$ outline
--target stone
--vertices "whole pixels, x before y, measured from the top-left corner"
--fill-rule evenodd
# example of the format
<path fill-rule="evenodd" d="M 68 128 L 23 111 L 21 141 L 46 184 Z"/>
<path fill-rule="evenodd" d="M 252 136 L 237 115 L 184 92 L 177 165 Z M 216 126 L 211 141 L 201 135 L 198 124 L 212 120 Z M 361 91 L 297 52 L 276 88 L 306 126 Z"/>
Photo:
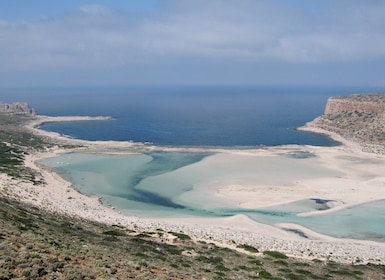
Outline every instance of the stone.
<path fill-rule="evenodd" d="M 0 103 L 0 112 L 13 114 L 32 115 L 36 115 L 36 111 L 35 110 L 30 108 L 28 104 L 24 102 L 16 102 L 14 103 L 9 104 L 7 103 Z"/>

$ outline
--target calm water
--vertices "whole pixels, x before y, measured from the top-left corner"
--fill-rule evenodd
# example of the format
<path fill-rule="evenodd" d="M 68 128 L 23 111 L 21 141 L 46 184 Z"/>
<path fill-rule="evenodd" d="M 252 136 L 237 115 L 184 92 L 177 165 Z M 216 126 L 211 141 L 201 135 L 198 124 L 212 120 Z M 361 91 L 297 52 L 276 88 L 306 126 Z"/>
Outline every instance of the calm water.
<path fill-rule="evenodd" d="M 121 211 L 147 217 L 188 216 L 203 216 L 208 217 L 229 216 L 239 214 L 245 214 L 259 222 L 273 225 L 277 223 L 288 222 L 300 224 L 321 233 L 339 237 L 385 241 L 385 201 L 374 202 L 332 213 L 308 217 L 301 217 L 296 214 L 316 210 L 321 211 L 327 209 L 327 201 L 316 198 L 268 208 L 252 209 L 236 208 L 233 204 L 216 197 L 210 189 L 223 182 L 237 183 L 237 177 L 242 179 L 246 177 L 263 184 L 268 184 L 272 176 L 280 176 L 283 181 L 300 180 L 325 176 L 339 176 L 336 172 L 321 166 L 316 158 L 310 156 L 306 158 L 283 156 L 268 156 L 264 157 L 240 156 L 222 154 L 153 152 L 148 154 L 132 155 L 87 154 L 71 153 L 44 160 L 43 164 L 53 167 L 71 180 L 80 191 L 89 195 L 102 196 L 104 203 L 112 205 Z"/>
<path fill-rule="evenodd" d="M 0 92 L 4 101 L 27 101 L 41 115 L 103 115 L 115 117 L 113 121 L 91 122 L 49 123 L 42 126 L 43 129 L 58 132 L 76 138 L 91 140 L 114 140 L 142 142 L 150 142 L 161 145 L 182 146 L 250 146 L 259 145 L 306 144 L 323 146 L 335 144 L 323 136 L 294 130 L 322 114 L 328 97 L 354 92 L 352 88 L 301 87 L 213 87 L 151 87 L 60 89 L 24 90 L 10 92 L 4 91 Z"/>

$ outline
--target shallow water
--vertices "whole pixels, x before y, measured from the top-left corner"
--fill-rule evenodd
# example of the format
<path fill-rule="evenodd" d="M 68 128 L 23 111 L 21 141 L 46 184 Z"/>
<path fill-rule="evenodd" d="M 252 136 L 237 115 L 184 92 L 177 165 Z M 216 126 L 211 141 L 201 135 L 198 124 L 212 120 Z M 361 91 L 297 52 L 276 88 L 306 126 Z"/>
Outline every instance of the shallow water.
<path fill-rule="evenodd" d="M 316 202 L 312 199 L 310 200 L 303 200 L 288 204 L 256 210 L 252 210 L 247 214 L 253 219 L 257 221 L 272 225 L 279 223 L 294 223 L 302 225 L 315 231 L 324 234 L 340 238 L 347 238 L 369 240 L 385 242 L 385 201 L 381 200 L 352 207 L 326 214 L 304 217 L 296 215 L 308 211 L 325 209 L 328 207 Z"/>
<path fill-rule="evenodd" d="M 69 178 L 80 192 L 90 195 L 103 196 L 103 203 L 110 204 L 123 212 L 145 217 L 188 216 L 230 216 L 238 214 L 245 214 L 257 221 L 272 225 L 284 222 L 297 223 L 324 234 L 340 237 L 385 241 L 385 203 L 380 201 L 326 214 L 307 217 L 296 216 L 299 213 L 327 209 L 327 201 L 316 198 L 273 207 L 257 209 L 248 209 L 238 208 L 211 195 L 220 183 L 235 184 L 247 181 L 269 184 L 272 176 L 278 176 L 282 182 L 327 176 L 337 176 L 336 172 L 321 166 L 314 155 L 305 155 L 252 156 L 225 154 L 167 152 L 154 152 L 149 154 L 131 155 L 87 154 L 71 153 L 43 160 L 43 164 L 54 168 Z"/>

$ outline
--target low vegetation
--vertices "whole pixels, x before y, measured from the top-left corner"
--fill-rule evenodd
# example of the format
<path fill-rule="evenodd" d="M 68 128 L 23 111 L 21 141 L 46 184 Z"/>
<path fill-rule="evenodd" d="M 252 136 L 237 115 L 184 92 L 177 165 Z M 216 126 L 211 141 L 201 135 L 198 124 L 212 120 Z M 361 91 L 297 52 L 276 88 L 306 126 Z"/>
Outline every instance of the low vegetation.
<path fill-rule="evenodd" d="M 0 279 L 166 279 L 325 279 L 383 279 L 385 275 L 385 267 L 373 265 L 348 265 L 316 260 L 304 261 L 288 257 L 278 252 L 268 251 L 261 253 L 243 253 L 202 241 L 195 243 L 189 238 L 179 239 L 177 244 L 171 245 L 160 242 L 158 237 L 162 230 L 155 232 L 139 232 L 128 230 L 119 226 L 109 226 L 46 213 L 34 207 L 4 198 L 0 198 Z"/>
<path fill-rule="evenodd" d="M 28 131 L 22 125 L 29 120 L 34 116 L 26 115 L 8 114 L 0 112 L 0 172 L 6 174 L 15 179 L 20 179 L 37 184 L 43 183 L 41 176 L 36 171 L 24 166 L 24 160 L 26 155 L 37 151 L 41 151 L 53 146 L 72 147 L 61 143 L 53 143 L 52 140 L 39 136 L 35 135 Z"/>
<path fill-rule="evenodd" d="M 4 113 L 0 113 L 0 172 L 8 175 L 13 178 L 32 182 L 36 184 L 42 183 L 41 178 L 37 172 L 24 166 L 23 164 L 26 155 L 33 151 L 40 150 L 51 145 L 49 142 L 40 137 L 34 135 L 26 131 L 21 125 L 30 118 L 30 116 L 18 115 L 9 115 Z"/>
<path fill-rule="evenodd" d="M 237 248 L 239 248 L 243 249 L 248 252 L 253 253 L 258 253 L 259 251 L 258 249 L 252 246 L 245 244 L 240 244 L 242 245 L 238 245 Z"/>

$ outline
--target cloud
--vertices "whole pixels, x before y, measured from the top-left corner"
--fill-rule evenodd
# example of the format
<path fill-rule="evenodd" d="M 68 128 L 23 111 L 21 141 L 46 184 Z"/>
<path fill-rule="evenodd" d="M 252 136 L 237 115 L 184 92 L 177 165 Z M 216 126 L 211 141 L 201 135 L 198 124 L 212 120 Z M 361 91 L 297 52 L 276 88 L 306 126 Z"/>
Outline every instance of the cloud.
<path fill-rule="evenodd" d="M 296 62 L 302 63 L 359 59 L 385 55 L 384 41 L 385 34 L 383 14 L 385 14 L 385 5 L 376 3 L 361 5 L 357 4 L 352 7 L 348 5 L 321 5 L 313 8 L 319 13 L 305 13 L 304 9 L 298 9 L 280 4 L 276 1 L 236 1 L 208 1 L 186 1 L 182 0 L 172 14 L 168 13 L 160 20 L 151 22 L 150 32 L 153 36 L 156 47 L 170 52 L 185 54 L 192 54 L 229 59 L 249 59 L 257 61 L 267 61 L 265 60 Z M 306 5 L 306 1 L 299 1 L 301 5 Z M 345 4 L 354 4 L 353 1 Z"/>
<path fill-rule="evenodd" d="M 21 69 L 28 69 L 36 67 L 85 67 L 99 65 L 110 65 L 121 62 L 130 62 L 131 58 L 135 59 L 136 49 L 140 43 L 140 39 L 137 35 L 138 29 L 126 18 L 118 12 L 99 6 L 85 6 L 61 18 L 49 19 L 40 19 L 35 21 L 19 23 L 3 23 L 0 27 L 0 58 L 3 62 L 1 67 Z"/>
<path fill-rule="evenodd" d="M 94 5 L 83 6 L 60 17 L 38 19 L 21 22 L 8 22 L 0 19 L 0 71 L 21 70 L 26 71 L 46 69 L 106 69 L 116 67 L 149 67 L 170 63 L 200 63 L 202 67 L 208 64 L 220 63 L 224 65 L 259 63 L 315 64 L 385 59 L 385 3 L 381 1 L 340 0 L 308 1 L 301 0 L 287 1 L 278 0 L 272 1 L 242 0 L 238 1 L 220 0 L 205 1 L 201 0 L 164 0 L 159 10 L 138 14 L 115 10 L 106 6 Z"/>

